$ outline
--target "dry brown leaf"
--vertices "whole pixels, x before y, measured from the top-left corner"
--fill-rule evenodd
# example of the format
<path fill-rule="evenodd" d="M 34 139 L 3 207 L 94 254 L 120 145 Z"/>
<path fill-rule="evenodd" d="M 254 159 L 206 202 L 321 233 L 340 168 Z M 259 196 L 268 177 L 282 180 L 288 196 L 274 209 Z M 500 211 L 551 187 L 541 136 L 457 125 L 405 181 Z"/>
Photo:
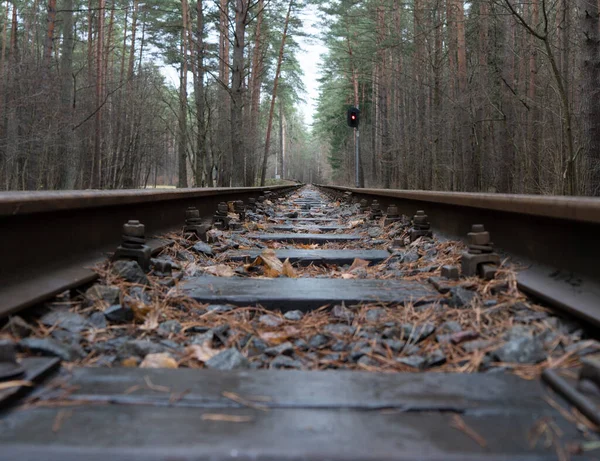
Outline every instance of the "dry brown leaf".
<path fill-rule="evenodd" d="M 364 220 L 360 219 L 362 220 L 357 220 L 351 221 L 348 223 L 348 227 L 352 229 L 364 223 Z"/>
<path fill-rule="evenodd" d="M 177 362 L 167 353 L 157 353 L 153 354 L 148 354 L 144 359 L 140 365 L 140 368 L 172 368 L 170 369 L 178 368 Z"/>
<path fill-rule="evenodd" d="M 138 363 L 138 360 L 134 357 L 130 357 L 123 360 L 122 359 L 121 365 L 124 367 L 134 368 L 137 367 Z"/>
<path fill-rule="evenodd" d="M 235 275 L 234 270 L 230 267 L 224 264 L 217 264 L 219 265 L 202 267 L 201 269 L 205 272 L 209 274 L 221 277 L 231 277 Z"/>
<path fill-rule="evenodd" d="M 364 268 L 368 267 L 370 262 L 362 259 L 356 258 L 347 272 L 351 272 L 357 269 Z"/>
<path fill-rule="evenodd" d="M 134 315 L 134 319 L 139 322 L 144 321 L 146 317 L 152 310 L 151 306 L 141 301 L 137 300 L 132 300 L 127 304 L 132 310 Z"/>
<path fill-rule="evenodd" d="M 207 361 L 219 353 L 221 351 L 211 348 L 206 342 L 201 345 L 191 345 L 186 348 L 186 352 L 190 353 L 194 358 L 201 362 L 205 362 Z"/>
<path fill-rule="evenodd" d="M 156 330 L 159 326 L 159 320 L 160 314 L 158 309 L 153 309 L 147 314 L 145 319 L 143 325 L 140 326 L 140 330 L 147 331 L 151 331 Z"/>
<path fill-rule="evenodd" d="M 268 277 L 278 277 L 282 273 L 283 269 L 283 263 L 278 259 L 274 250 L 272 249 L 264 249 L 261 253 L 255 260 L 251 265 L 256 266 L 262 265 L 265 269 L 264 274 Z"/>
<path fill-rule="evenodd" d="M 353 279 L 357 277 L 353 274 L 345 273 L 341 275 L 342 280 L 343 279 Z"/>
<path fill-rule="evenodd" d="M 259 337 L 264 341 L 270 344 L 280 344 L 284 342 L 289 338 L 289 334 L 285 331 L 280 331 L 276 332 L 259 332 Z"/>

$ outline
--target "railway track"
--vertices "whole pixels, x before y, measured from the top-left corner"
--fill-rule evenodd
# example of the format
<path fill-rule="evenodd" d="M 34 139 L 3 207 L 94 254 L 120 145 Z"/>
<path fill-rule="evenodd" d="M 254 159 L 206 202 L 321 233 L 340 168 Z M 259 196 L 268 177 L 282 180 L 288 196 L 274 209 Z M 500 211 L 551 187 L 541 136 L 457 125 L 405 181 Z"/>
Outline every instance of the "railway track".
<path fill-rule="evenodd" d="M 600 343 L 593 338 L 600 318 L 593 260 L 597 250 L 589 245 L 600 220 L 597 201 L 469 195 L 347 189 L 319 185 L 138 194 L 98 193 L 30 195 L 11 194 L 0 201 L 0 215 L 5 228 L 0 314 L 6 317 L 0 335 L 0 404 L 6 408 L 0 416 L 0 459 L 316 459 L 594 459 L 597 442 Z M 117 250 L 120 228 L 124 222 L 122 242 Z"/>

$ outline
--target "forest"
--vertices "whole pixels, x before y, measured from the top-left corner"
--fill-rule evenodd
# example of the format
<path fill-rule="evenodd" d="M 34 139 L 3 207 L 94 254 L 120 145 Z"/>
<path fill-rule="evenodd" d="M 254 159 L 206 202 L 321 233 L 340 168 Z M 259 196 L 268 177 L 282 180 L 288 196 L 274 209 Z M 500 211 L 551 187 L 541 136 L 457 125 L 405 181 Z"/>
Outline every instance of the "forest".
<path fill-rule="evenodd" d="M 0 4 L 0 184 L 3 190 L 101 189 L 173 186 L 179 187 L 248 186 L 269 184 L 280 178 L 319 183 L 354 184 L 356 133 L 345 123 L 348 106 L 360 107 L 360 184 L 364 187 L 539 194 L 600 195 L 600 0 L 246 0 L 3 0 Z M 302 42 L 318 39 L 327 49 L 320 59 L 319 92 L 312 125 L 306 121 L 307 107 L 300 53 Z M 302 19 L 308 10 L 316 14 L 320 29 L 317 37 L 309 37 Z"/>

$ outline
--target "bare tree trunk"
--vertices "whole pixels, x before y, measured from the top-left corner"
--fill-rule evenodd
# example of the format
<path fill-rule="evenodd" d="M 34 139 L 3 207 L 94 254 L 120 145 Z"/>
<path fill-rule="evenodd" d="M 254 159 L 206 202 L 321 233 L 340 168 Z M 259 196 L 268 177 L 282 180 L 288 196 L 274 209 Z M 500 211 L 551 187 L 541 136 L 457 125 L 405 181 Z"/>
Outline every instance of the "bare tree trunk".
<path fill-rule="evenodd" d="M 203 177 L 206 172 L 206 142 L 204 104 L 205 106 L 204 71 L 204 44 L 203 40 L 204 28 L 204 17 L 202 3 L 203 0 L 198 0 L 196 5 L 197 13 L 195 59 L 194 66 L 195 70 L 194 75 L 194 93 L 196 109 L 197 135 L 197 142 L 195 160 L 195 186 L 200 188 L 203 184 Z"/>
<path fill-rule="evenodd" d="M 99 0 L 97 43 L 96 66 L 96 101 L 94 147 L 94 156 L 92 168 L 91 188 L 100 188 L 102 183 L 101 176 L 101 159 L 102 131 L 103 75 L 103 60 L 104 54 L 103 50 L 104 40 L 104 26 L 105 0 Z"/>
<path fill-rule="evenodd" d="M 231 101 L 229 92 L 230 84 L 230 69 L 229 65 L 230 61 L 229 56 L 230 52 L 229 29 L 229 4 L 228 0 L 220 0 L 219 31 L 219 79 L 222 86 L 220 93 L 222 103 L 219 108 L 218 121 L 218 136 L 221 141 L 220 146 L 227 146 L 219 152 L 220 158 L 218 186 L 229 186 L 231 179 L 231 173 L 232 166 L 230 145 L 231 139 L 231 123 L 230 119 L 231 115 Z"/>
<path fill-rule="evenodd" d="M 187 94 L 188 53 L 187 32 L 189 16 L 187 0 L 182 0 L 183 29 L 182 30 L 182 61 L 180 73 L 179 112 L 179 130 L 178 153 L 179 165 L 178 188 L 184 188 L 188 187 L 187 176 Z"/>
<path fill-rule="evenodd" d="M 599 52 L 600 40 L 599 30 L 600 26 L 598 4 L 595 0 L 580 0 L 579 14 L 581 19 L 583 33 L 582 74 L 582 83 L 581 88 L 584 102 L 582 122 L 585 141 L 583 147 L 589 167 L 590 172 L 589 193 L 595 196 L 600 196 L 600 56 Z"/>
<path fill-rule="evenodd" d="M 235 29 L 233 47 L 231 101 L 231 152 L 228 161 L 228 169 L 231 173 L 231 184 L 237 186 L 242 184 L 244 180 L 244 172 L 243 168 L 232 168 L 235 163 L 243 164 L 243 161 L 245 145 L 242 126 L 243 117 L 244 88 L 243 83 L 244 63 L 245 33 L 249 4 L 249 0 L 236 0 L 235 15 Z"/>
<path fill-rule="evenodd" d="M 277 90 L 283 58 L 285 43 L 287 36 L 287 31 L 292 8 L 294 0 L 290 0 L 286 16 L 280 48 L 274 82 L 269 114 L 267 125 L 267 130 L 261 176 L 261 186 L 265 185 L 267 165 L 268 156 L 270 145 L 270 140 L 275 103 L 277 95 Z"/>
<path fill-rule="evenodd" d="M 250 144 L 248 150 L 254 154 L 257 154 L 258 144 L 258 127 L 260 103 L 261 87 L 263 76 L 264 59 L 262 55 L 263 49 L 262 28 L 264 12 L 264 0 L 258 0 L 257 21 L 250 79 L 250 123 L 249 128 Z M 245 186 L 250 186 L 254 185 L 257 161 L 253 157 L 251 165 L 247 165 L 246 171 Z"/>
<path fill-rule="evenodd" d="M 73 56 L 74 39 L 73 22 L 73 0 L 63 0 L 62 11 L 61 15 L 63 24 L 63 40 L 61 52 L 60 68 L 61 84 L 61 102 L 62 110 L 66 117 L 66 119 L 61 129 L 59 153 L 60 152 L 62 170 L 60 187 L 63 189 L 73 189 L 75 186 L 77 167 L 77 160 L 74 149 L 73 118 L 74 103 Z"/>

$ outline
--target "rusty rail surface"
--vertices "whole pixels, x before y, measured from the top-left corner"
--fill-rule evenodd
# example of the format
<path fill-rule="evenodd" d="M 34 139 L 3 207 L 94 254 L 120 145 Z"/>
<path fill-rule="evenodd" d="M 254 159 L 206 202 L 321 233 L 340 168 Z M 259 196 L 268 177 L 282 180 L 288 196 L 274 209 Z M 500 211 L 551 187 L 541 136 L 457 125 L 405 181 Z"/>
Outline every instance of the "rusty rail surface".
<path fill-rule="evenodd" d="M 40 302 L 66 289 L 75 287 L 95 279 L 97 275 L 88 268 L 107 257 L 107 253 L 115 250 L 121 239 L 122 225 L 130 219 L 136 219 L 145 224 L 147 237 L 182 228 L 186 209 L 191 206 L 198 208 L 202 217 L 213 216 L 219 202 L 256 198 L 265 191 L 282 192 L 294 189 L 299 185 L 280 186 L 245 188 L 209 188 L 161 191 L 151 190 L 102 191 L 28 192 L 0 193 L 0 317 Z M 156 251 L 161 245 L 161 241 L 150 240 L 149 245 Z"/>
<path fill-rule="evenodd" d="M 600 198 L 467 193 L 378 189 L 360 189 L 340 186 L 318 185 L 324 190 L 339 196 L 348 191 L 360 199 L 379 200 L 384 211 L 388 205 L 395 204 L 401 213 L 410 216 L 421 209 L 426 212 L 434 229 L 452 238 L 465 239 L 473 224 L 483 224 L 497 247 L 522 262 L 528 269 L 519 273 L 518 280 L 521 288 L 600 327 L 600 247 L 598 240 L 600 233 Z"/>

